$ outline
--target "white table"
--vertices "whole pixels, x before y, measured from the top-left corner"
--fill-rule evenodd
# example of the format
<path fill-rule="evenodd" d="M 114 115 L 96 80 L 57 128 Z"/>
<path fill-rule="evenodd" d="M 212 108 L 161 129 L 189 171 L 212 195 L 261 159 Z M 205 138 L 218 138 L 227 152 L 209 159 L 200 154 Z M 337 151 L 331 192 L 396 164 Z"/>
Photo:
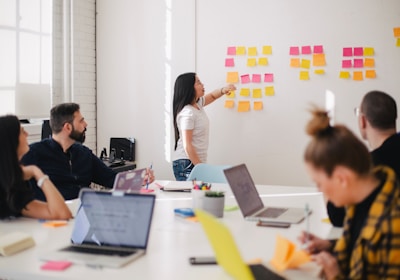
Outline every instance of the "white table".
<path fill-rule="evenodd" d="M 156 189 L 157 198 L 147 254 L 122 268 L 116 269 L 103 268 L 99 269 L 90 268 L 83 265 L 74 265 L 62 272 L 44 271 L 39 268 L 44 263 L 39 260 L 39 256 L 48 250 L 53 250 L 68 245 L 73 225 L 73 219 L 66 226 L 55 228 L 44 227 L 38 220 L 22 218 L 16 220 L 0 222 L 0 234 L 16 231 L 21 231 L 29 233 L 35 238 L 36 246 L 12 256 L 6 257 L 0 257 L 0 278 L 19 279 L 94 279 L 98 280 L 107 279 L 168 279 L 231 279 L 218 265 L 195 266 L 189 265 L 188 258 L 192 256 L 212 256 L 213 252 L 205 235 L 199 223 L 190 222 L 174 216 L 173 209 L 179 207 L 192 207 L 191 193 L 165 192 Z M 297 237 L 301 231 L 305 229 L 305 223 L 296 224 L 287 229 L 282 229 L 267 227 L 256 227 L 255 222 L 245 221 L 239 209 L 231 212 L 226 212 L 220 220 L 230 228 L 244 259 L 248 261 L 260 258 L 267 264 L 272 257 L 275 247 L 275 241 L 277 233 L 297 243 Z M 310 217 L 311 232 L 323 237 L 334 237 L 340 234 L 340 230 L 334 228 L 329 224 L 322 221 L 326 216 L 326 210 L 322 195 L 313 187 L 261 186 L 257 186 L 261 197 L 266 205 L 279 206 L 304 207 L 307 202 L 313 211 Z M 289 270 L 284 273 L 289 279 L 312 279 L 317 273 L 317 267 L 311 262 L 298 270 Z M 212 189 L 226 191 L 225 205 L 237 205 L 228 185 L 223 184 L 215 184 Z M 158 188 L 153 183 L 150 188 Z M 157 181 L 162 185 L 166 181 Z"/>

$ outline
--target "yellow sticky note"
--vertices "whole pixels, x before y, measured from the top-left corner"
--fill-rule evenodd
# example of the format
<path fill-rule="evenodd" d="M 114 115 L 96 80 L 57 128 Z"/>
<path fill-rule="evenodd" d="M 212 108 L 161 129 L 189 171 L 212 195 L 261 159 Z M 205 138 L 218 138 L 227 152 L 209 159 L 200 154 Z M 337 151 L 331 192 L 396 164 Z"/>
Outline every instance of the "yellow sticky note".
<path fill-rule="evenodd" d="M 258 111 L 263 109 L 263 102 L 259 101 L 255 101 L 254 103 L 254 107 L 253 105 L 254 110 Z"/>
<path fill-rule="evenodd" d="M 400 47 L 400 38 L 397 38 L 396 46 L 399 47 Z"/>
<path fill-rule="evenodd" d="M 370 47 L 365 47 L 364 50 L 364 56 L 373 56 L 374 54 L 374 48 Z"/>
<path fill-rule="evenodd" d="M 313 73 L 320 75 L 325 74 L 325 70 L 323 69 L 317 69 L 313 71 L 315 72 Z"/>
<path fill-rule="evenodd" d="M 228 83 L 238 83 L 239 81 L 239 76 L 238 72 L 227 72 L 227 76 L 226 81 Z"/>
<path fill-rule="evenodd" d="M 265 87 L 265 95 L 268 96 L 273 96 L 275 92 L 274 91 L 274 87 L 272 86 L 267 86 L 269 87 Z"/>
<path fill-rule="evenodd" d="M 256 56 L 257 54 L 257 47 L 249 47 L 248 50 L 248 55 L 251 56 Z"/>
<path fill-rule="evenodd" d="M 394 28 L 393 29 L 394 37 L 400 37 L 400 27 L 396 27 Z"/>
<path fill-rule="evenodd" d="M 267 55 L 271 55 L 272 53 L 272 46 L 263 46 L 262 53 L 262 54 Z"/>
<path fill-rule="evenodd" d="M 246 112 L 250 111 L 250 102 L 248 101 L 239 101 L 238 104 L 239 102 L 238 107 L 238 112 Z"/>
<path fill-rule="evenodd" d="M 225 96 L 228 98 L 235 98 L 235 91 L 233 90 L 234 91 L 230 91 L 230 93 Z"/>
<path fill-rule="evenodd" d="M 238 46 L 236 49 L 236 54 L 239 55 L 245 55 L 246 53 L 246 48 L 243 46 Z"/>
<path fill-rule="evenodd" d="M 232 100 L 226 100 L 224 106 L 226 108 L 234 108 L 234 101 Z"/>
<path fill-rule="evenodd" d="M 301 80 L 309 80 L 309 72 L 307 71 L 300 71 L 299 78 Z"/>
<path fill-rule="evenodd" d="M 268 58 L 264 57 L 260 57 L 258 60 L 258 64 L 263 66 L 267 66 L 268 64 Z"/>
<path fill-rule="evenodd" d="M 350 78 L 350 73 L 347 71 L 341 71 L 339 77 L 343 79 L 347 79 Z"/>
<path fill-rule="evenodd" d="M 248 88 L 241 88 L 240 91 L 240 96 L 250 96 L 250 89 Z"/>
<path fill-rule="evenodd" d="M 313 54 L 313 66 L 324 66 L 326 65 L 325 54 Z"/>
<path fill-rule="evenodd" d="M 375 60 L 372 58 L 365 58 L 364 62 L 364 66 L 367 67 L 374 67 L 375 65 Z"/>
<path fill-rule="evenodd" d="M 362 81 L 363 79 L 363 72 L 361 71 L 354 71 L 353 74 L 353 80 L 358 81 Z"/>
<path fill-rule="evenodd" d="M 257 88 L 253 89 L 253 98 L 262 98 L 262 90 L 260 88 Z"/>
<path fill-rule="evenodd" d="M 251 67 L 256 66 L 257 62 L 256 58 L 248 58 L 247 62 L 247 66 Z"/>
<path fill-rule="evenodd" d="M 301 59 L 301 68 L 304 68 L 309 69 L 310 67 L 310 60 L 308 59 Z"/>
<path fill-rule="evenodd" d="M 300 67 L 300 59 L 298 58 L 291 58 L 290 63 L 290 67 L 292 67 L 296 68 Z"/>
<path fill-rule="evenodd" d="M 365 77 L 366 75 L 366 79 L 367 78 L 373 79 L 376 78 L 376 74 L 375 70 L 366 70 Z"/>

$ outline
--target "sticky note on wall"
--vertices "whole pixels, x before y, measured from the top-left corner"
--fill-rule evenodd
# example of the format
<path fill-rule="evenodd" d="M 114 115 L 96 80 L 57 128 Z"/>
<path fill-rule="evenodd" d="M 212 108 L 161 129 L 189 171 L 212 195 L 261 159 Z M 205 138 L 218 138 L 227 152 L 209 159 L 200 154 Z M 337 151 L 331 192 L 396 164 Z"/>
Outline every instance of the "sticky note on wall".
<path fill-rule="evenodd" d="M 239 101 L 238 106 L 238 112 L 246 112 L 250 111 L 250 102 L 248 101 Z"/>

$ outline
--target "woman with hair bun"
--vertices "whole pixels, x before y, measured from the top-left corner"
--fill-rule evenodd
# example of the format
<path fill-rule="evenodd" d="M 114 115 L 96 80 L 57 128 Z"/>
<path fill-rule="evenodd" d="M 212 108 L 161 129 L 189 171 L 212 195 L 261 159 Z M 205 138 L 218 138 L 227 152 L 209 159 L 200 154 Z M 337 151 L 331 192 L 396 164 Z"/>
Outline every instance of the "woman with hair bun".
<path fill-rule="evenodd" d="M 307 171 L 309 175 L 328 200 L 338 207 L 345 206 L 347 210 L 344 225 L 343 235 L 335 242 L 324 240 L 314 235 L 303 232 L 299 238 L 301 242 L 307 243 L 307 250 L 312 254 L 315 261 L 321 268 L 326 279 L 400 279 L 400 189 L 397 183 L 395 173 L 391 168 L 384 166 L 373 167 L 368 149 L 348 128 L 342 125 L 330 126 L 329 117 L 326 111 L 316 108 L 311 111 L 312 117 L 305 130 L 312 138 L 305 150 L 304 159 Z"/>

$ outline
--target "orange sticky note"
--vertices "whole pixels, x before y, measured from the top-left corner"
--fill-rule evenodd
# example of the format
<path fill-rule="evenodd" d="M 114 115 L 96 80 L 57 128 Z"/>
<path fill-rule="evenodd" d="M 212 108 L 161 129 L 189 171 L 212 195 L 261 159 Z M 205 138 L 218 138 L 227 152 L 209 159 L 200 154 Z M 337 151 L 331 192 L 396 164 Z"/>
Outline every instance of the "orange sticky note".
<path fill-rule="evenodd" d="M 313 54 L 313 66 L 324 66 L 326 65 L 325 54 Z"/>
<path fill-rule="evenodd" d="M 394 37 L 400 37 L 400 27 L 396 27 L 394 28 L 393 29 Z"/>
<path fill-rule="evenodd" d="M 372 79 L 376 78 L 376 74 L 375 70 L 366 70 L 366 73 L 365 74 L 366 78 Z"/>
<path fill-rule="evenodd" d="M 354 71 L 353 74 L 353 80 L 358 81 L 362 81 L 363 79 L 363 72 L 361 71 Z"/>
<path fill-rule="evenodd" d="M 228 83 L 238 83 L 239 81 L 239 76 L 238 72 L 227 72 L 227 76 L 226 81 Z"/>
<path fill-rule="evenodd" d="M 343 79 L 347 79 L 350 78 L 350 73 L 347 71 L 341 71 L 339 77 Z"/>
<path fill-rule="evenodd" d="M 308 59 L 301 59 L 301 68 L 304 68 L 309 69 L 310 67 L 310 60 Z"/>
<path fill-rule="evenodd" d="M 234 101 L 232 100 L 226 100 L 224 106 L 226 108 L 234 108 Z"/>
<path fill-rule="evenodd" d="M 251 56 L 256 56 L 257 54 L 257 47 L 249 47 L 248 50 L 248 55 Z"/>
<path fill-rule="evenodd" d="M 274 91 L 274 87 L 272 86 L 267 86 L 269 87 L 265 87 L 265 95 L 268 96 L 273 96 L 275 92 Z"/>
<path fill-rule="evenodd" d="M 307 71 L 300 71 L 299 79 L 302 80 L 309 80 L 309 72 Z"/>
<path fill-rule="evenodd" d="M 260 57 L 258 60 L 258 65 L 265 66 L 269 65 L 268 64 L 268 58 L 264 57 Z"/>
<path fill-rule="evenodd" d="M 254 107 L 253 105 L 254 110 L 258 111 L 263 109 L 263 102 L 259 101 L 255 101 L 254 103 Z"/>
<path fill-rule="evenodd" d="M 238 112 L 246 112 L 250 111 L 250 102 L 248 101 L 239 101 L 238 104 L 239 102 L 238 107 Z"/>
<path fill-rule="evenodd" d="M 257 88 L 253 89 L 253 98 L 262 98 L 262 90 L 260 88 Z"/>
<path fill-rule="evenodd" d="M 236 49 L 236 55 L 245 55 L 246 53 L 246 48 L 243 46 L 238 46 Z"/>
<path fill-rule="evenodd" d="M 43 222 L 43 226 L 48 227 L 58 227 L 67 225 L 68 223 L 67 221 L 63 221 L 59 220 L 61 221 L 48 221 L 44 223 Z"/>
<path fill-rule="evenodd" d="M 296 68 L 300 67 L 300 59 L 298 58 L 291 58 L 290 63 L 290 67 L 292 67 Z"/>
<path fill-rule="evenodd" d="M 252 67 L 257 65 L 257 61 L 256 58 L 248 58 L 247 62 L 247 66 Z"/>
<path fill-rule="evenodd" d="M 364 63 L 364 67 L 374 67 L 375 65 L 375 60 L 372 58 L 365 58 Z"/>
<path fill-rule="evenodd" d="M 250 96 L 250 89 L 248 88 L 241 88 L 240 92 L 240 96 Z"/>

